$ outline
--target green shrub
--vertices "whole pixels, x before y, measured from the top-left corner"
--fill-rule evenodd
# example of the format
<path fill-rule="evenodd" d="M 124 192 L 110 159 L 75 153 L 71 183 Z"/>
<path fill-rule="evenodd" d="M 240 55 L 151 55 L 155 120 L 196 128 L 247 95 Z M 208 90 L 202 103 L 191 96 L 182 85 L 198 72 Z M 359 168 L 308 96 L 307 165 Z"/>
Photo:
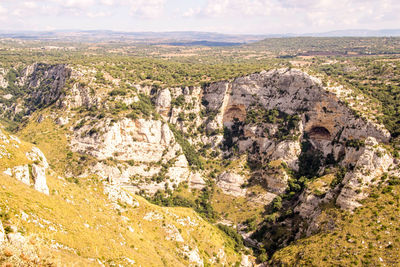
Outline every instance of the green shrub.
<path fill-rule="evenodd" d="M 202 162 L 201 162 L 198 154 L 194 147 L 192 146 L 182 134 L 182 133 L 175 128 L 173 124 L 169 124 L 170 128 L 174 135 L 176 140 L 178 143 L 182 148 L 183 152 L 187 159 L 189 163 L 192 167 L 202 168 Z"/>
<path fill-rule="evenodd" d="M 217 224 L 218 228 L 224 232 L 230 237 L 231 237 L 234 242 L 234 247 L 236 251 L 239 251 L 244 248 L 242 236 L 234 229 L 226 225 L 221 224 Z"/>
<path fill-rule="evenodd" d="M 127 94 L 126 90 L 122 89 L 115 89 L 110 92 L 109 93 L 110 96 L 115 96 L 119 95 L 124 96 Z"/>

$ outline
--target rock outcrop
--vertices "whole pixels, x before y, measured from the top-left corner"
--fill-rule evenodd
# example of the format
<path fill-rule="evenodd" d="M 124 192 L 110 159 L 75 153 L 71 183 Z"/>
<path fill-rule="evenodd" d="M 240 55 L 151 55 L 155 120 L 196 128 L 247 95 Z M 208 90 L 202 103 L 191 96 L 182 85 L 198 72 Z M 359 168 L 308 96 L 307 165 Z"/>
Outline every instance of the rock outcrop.
<path fill-rule="evenodd" d="M 32 164 L 32 174 L 34 182 L 34 189 L 45 194 L 49 195 L 49 189 L 47 185 L 46 176 L 45 171 L 46 173 L 46 169 L 44 166 L 40 166 L 35 164 Z"/>
<path fill-rule="evenodd" d="M 6 174 L 10 176 L 13 176 L 18 180 L 22 182 L 27 185 L 30 185 L 30 178 L 29 171 L 29 167 L 26 163 L 26 165 L 16 166 L 12 168 L 9 168 L 4 171 L 4 174 Z"/>
<path fill-rule="evenodd" d="M 62 95 L 65 84 L 71 73 L 71 71 L 65 64 L 50 65 L 42 63 L 36 63 L 24 69 L 22 75 L 19 79 L 19 84 L 22 86 L 27 86 L 30 90 L 30 96 L 27 100 L 27 106 L 29 106 L 30 112 L 38 108 L 44 107 L 56 102 L 60 97 Z"/>
<path fill-rule="evenodd" d="M 112 182 L 123 184 L 130 187 L 135 192 L 142 190 L 153 195 L 157 190 L 163 190 L 167 186 L 179 185 L 182 181 L 188 181 L 191 174 L 188 162 L 168 125 L 160 121 L 140 119 L 134 120 L 125 118 L 113 123 L 110 119 L 102 120 L 93 125 L 86 125 L 75 131 L 70 144 L 72 151 L 91 155 L 100 161 L 114 159 L 118 161 L 117 165 L 112 166 L 99 162 L 91 171 Z M 92 134 L 93 129 L 100 129 Z"/>
<path fill-rule="evenodd" d="M 11 135 L 8 135 L 0 131 L 0 152 L 2 147 L 6 151 L 12 151 L 7 153 L 6 157 L 2 159 L 6 167 L 3 171 L 3 173 L 16 179 L 29 186 L 32 185 L 38 191 L 48 195 L 49 193 L 49 189 L 47 185 L 46 174 L 46 169 L 50 167 L 46 158 L 40 149 L 34 146 L 30 150 L 25 152 L 20 146 L 24 145 L 18 138 Z M 15 166 L 15 160 L 8 161 L 16 158 L 19 159 L 21 165 Z"/>
<path fill-rule="evenodd" d="M 293 170 L 298 170 L 299 158 L 302 151 L 301 143 L 305 141 L 309 142 L 316 153 L 321 153 L 321 158 L 332 157 L 337 161 L 341 161 L 348 150 L 347 143 L 351 141 L 361 141 L 371 137 L 382 143 L 387 143 L 391 135 L 380 125 L 374 123 L 366 118 L 361 117 L 353 111 L 334 94 L 329 92 L 323 88 L 319 80 L 298 70 L 279 69 L 267 72 L 265 71 L 236 79 L 230 82 L 220 82 L 212 84 L 205 88 L 203 99 L 208 111 L 217 114 L 214 119 L 208 122 L 207 129 L 220 129 L 224 126 L 228 128 L 230 132 L 225 132 L 225 139 L 221 141 L 226 149 L 237 146 L 239 153 L 248 153 L 249 161 L 253 163 L 253 175 L 264 178 L 270 186 L 269 190 L 280 192 L 284 191 L 285 177 L 283 172 L 280 179 L 276 179 L 270 175 L 270 171 L 265 167 L 271 162 L 279 160 Z M 347 166 L 350 162 L 345 157 L 342 164 Z M 273 183 L 283 181 L 275 189 Z M 357 160 L 351 160 L 353 164 Z"/>
<path fill-rule="evenodd" d="M 0 221 L 0 246 L 3 245 L 4 242 L 6 242 L 6 236 L 3 226 L 1 219 Z"/>
<path fill-rule="evenodd" d="M 33 161 L 40 162 L 40 163 L 44 168 L 45 169 L 49 168 L 49 165 L 45 156 L 42 151 L 38 148 L 36 147 L 32 147 L 31 151 L 26 152 L 26 156 L 29 160 Z"/>
<path fill-rule="evenodd" d="M 163 152 L 169 149 L 171 150 L 170 154 L 174 154 L 179 148 L 174 146 L 174 137 L 167 124 L 163 124 L 161 121 L 147 120 L 143 119 L 133 120 L 124 118 L 116 122 L 112 122 L 111 119 L 102 120 L 93 125 L 86 125 L 79 129 L 74 131 L 73 139 L 71 141 L 71 147 L 72 151 L 83 153 L 87 153 L 93 156 L 99 160 L 104 160 L 108 158 L 113 158 L 124 161 L 131 160 L 139 162 L 157 162 L 161 160 L 163 156 Z"/>
<path fill-rule="evenodd" d="M 14 177 L 18 180 L 29 186 L 31 185 L 31 179 L 32 177 L 34 189 L 45 194 L 49 195 L 49 189 L 47 185 L 46 174 L 46 168 L 42 165 L 31 164 L 31 173 L 30 168 L 28 164 L 24 164 L 26 165 L 16 166 L 12 168 L 7 168 L 3 173 L 10 176 Z M 32 176 L 29 174 L 32 173 Z"/>
<path fill-rule="evenodd" d="M 6 88 L 8 86 L 8 82 L 5 78 L 6 73 L 7 74 L 6 70 L 2 69 L 1 67 L 0 70 L 0 88 Z"/>
<path fill-rule="evenodd" d="M 279 69 L 267 72 L 265 71 L 236 79 L 232 82 L 222 82 L 216 83 L 206 88 L 203 97 L 207 104 L 207 109 L 221 112 L 224 125 L 231 123 L 234 117 L 242 121 L 246 115 L 246 109 L 253 104 L 259 104 L 267 110 L 277 109 L 288 114 L 304 114 L 304 130 L 317 139 L 323 140 L 328 137 L 332 138 L 336 136 L 341 132 L 340 138 L 354 139 L 359 138 L 375 137 L 379 142 L 387 142 L 391 135 L 385 130 L 380 129 L 371 122 L 359 118 L 343 103 L 333 94 L 328 92 L 322 88 L 321 81 L 298 70 Z"/>
<path fill-rule="evenodd" d="M 358 202 L 369 195 L 364 191 L 373 184 L 377 184 L 384 172 L 388 172 L 389 169 L 394 163 L 393 159 L 389 152 L 379 146 L 375 138 L 370 137 L 365 140 L 365 147 L 362 148 L 360 153 L 357 153 L 357 160 L 352 162 L 356 165 L 354 165 L 354 170 L 345 174 L 343 181 L 344 186 L 335 202 L 343 209 L 351 210 L 362 205 Z M 347 158 L 352 158 L 351 153 L 346 153 Z"/>
<path fill-rule="evenodd" d="M 203 101 L 209 114 L 214 115 L 206 123 L 207 133 L 221 132 L 224 127 L 224 133 L 219 145 L 225 158 L 235 158 L 239 155 L 246 154 L 251 172 L 249 182 L 261 184 L 269 193 L 278 194 L 288 193 L 289 180 L 299 179 L 304 175 L 314 186 L 307 185 L 295 201 L 287 201 L 293 210 L 301 219 L 301 223 L 292 219 L 284 219 L 280 222 L 271 223 L 271 230 L 275 227 L 286 227 L 296 234 L 295 238 L 300 238 L 303 234 L 310 235 L 319 229 L 319 217 L 325 204 L 334 203 L 343 209 L 351 211 L 360 206 L 360 201 L 368 195 L 366 189 L 380 181 L 382 174 L 389 171 L 394 162 L 390 154 L 381 144 L 388 144 L 391 135 L 384 127 L 355 112 L 335 94 L 328 91 L 319 80 L 298 70 L 281 69 L 249 75 L 229 81 L 214 83 L 204 89 Z M 218 178 L 217 184 L 226 193 L 239 191 L 236 196 L 244 195 L 234 179 L 221 179 L 226 173 Z M 334 174 L 323 176 L 324 170 L 339 166 L 347 171 L 343 179 L 334 182 Z M 210 139 L 204 139 L 211 147 L 215 148 Z M 281 245 L 288 241 L 279 237 L 281 241 Z M 267 239 L 273 237 L 267 235 Z"/>
<path fill-rule="evenodd" d="M 120 187 L 116 185 L 105 184 L 104 187 L 104 194 L 106 194 L 111 201 L 115 204 L 120 203 L 128 205 L 132 207 L 138 207 L 139 203 L 130 195 L 126 192 Z"/>
<path fill-rule="evenodd" d="M 217 186 L 221 188 L 224 193 L 227 194 L 238 197 L 241 196 L 245 196 L 246 192 L 246 189 L 242 188 L 242 186 L 245 182 L 245 178 L 239 174 L 227 172 L 224 172 L 218 177 Z"/>
<path fill-rule="evenodd" d="M 161 115 L 165 117 L 167 117 L 171 106 L 171 94 L 169 89 L 168 88 L 160 90 L 157 96 L 155 104 L 156 104 L 157 112 Z"/>
<path fill-rule="evenodd" d="M 192 173 L 189 180 L 189 185 L 191 189 L 195 189 L 199 190 L 203 189 L 206 185 L 206 183 L 201 175 L 202 174 L 195 172 L 197 173 Z"/>

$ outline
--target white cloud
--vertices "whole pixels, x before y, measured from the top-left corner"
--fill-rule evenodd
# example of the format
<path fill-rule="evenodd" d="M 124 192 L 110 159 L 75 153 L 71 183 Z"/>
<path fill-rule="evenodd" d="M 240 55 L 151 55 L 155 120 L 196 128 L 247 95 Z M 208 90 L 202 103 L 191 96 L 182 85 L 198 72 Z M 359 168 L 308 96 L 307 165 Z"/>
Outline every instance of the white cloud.
<path fill-rule="evenodd" d="M 67 0 L 65 1 L 60 1 L 61 5 L 65 7 L 72 8 L 84 9 L 94 5 L 96 2 L 93 0 Z"/>
<path fill-rule="evenodd" d="M 3 7 L 0 5 L 0 21 L 6 21 L 8 19 L 7 14 L 7 9 Z"/>
<path fill-rule="evenodd" d="M 105 17 L 110 15 L 110 13 L 101 11 L 99 12 L 87 12 L 86 15 L 90 18 L 94 18 Z"/>
<path fill-rule="evenodd" d="M 229 0 L 217 0 L 211 1 L 213 0 L 209 1 L 208 0 L 207 6 L 204 8 L 203 13 L 210 16 L 216 16 L 221 15 L 228 11 L 228 8 L 230 4 L 231 4 Z"/>
<path fill-rule="evenodd" d="M 188 10 L 183 13 L 183 17 L 193 17 L 199 15 L 201 11 L 201 8 L 189 8 Z"/>
<path fill-rule="evenodd" d="M 7 9 L 3 7 L 0 5 L 0 14 L 6 14 L 7 13 Z"/>
<path fill-rule="evenodd" d="M 250 21 L 238 26 L 252 30 L 256 20 L 265 22 L 264 31 L 266 26 L 274 32 L 286 31 L 293 32 L 326 31 L 324 30 L 351 28 L 374 28 L 384 27 L 393 28 L 400 24 L 400 0 L 207 0 L 205 4 L 199 9 L 191 8 L 187 9 L 182 15 L 184 17 L 190 17 L 224 19 L 234 22 L 241 19 Z M 251 24 L 252 20 L 253 26 L 246 26 Z M 262 29 L 260 24 L 256 25 Z"/>
<path fill-rule="evenodd" d="M 35 8 L 37 7 L 37 3 L 33 1 L 27 1 L 23 3 L 23 6 L 26 8 L 30 9 Z"/>
<path fill-rule="evenodd" d="M 131 0 L 129 2 L 130 10 L 131 15 L 135 16 L 139 16 L 145 18 L 156 18 L 160 16 L 161 16 L 164 10 L 165 0 Z"/>
<path fill-rule="evenodd" d="M 100 3 L 108 6 L 111 6 L 115 3 L 114 0 L 101 0 Z"/>
<path fill-rule="evenodd" d="M 360 28 L 366 28 L 375 29 L 400 27 L 400 0 L 205 0 L 201 1 L 189 0 L 57 0 L 0 0 L 0 29 L 11 28 L 22 28 L 39 27 L 44 29 L 48 24 L 58 28 L 69 28 L 70 22 L 79 28 L 84 19 L 113 16 L 114 20 L 97 20 L 98 28 L 115 29 L 121 25 L 125 25 L 127 20 L 138 22 L 142 19 L 153 19 L 144 23 L 136 23 L 144 29 L 166 29 L 171 30 L 175 28 L 183 30 L 189 29 L 204 30 L 213 29 L 213 31 L 250 33 L 319 32 L 339 29 Z M 185 10 L 181 11 L 180 1 L 185 1 Z M 62 20 L 54 20 L 54 16 L 61 16 Z M 84 23 L 81 28 L 86 28 Z"/>
<path fill-rule="evenodd" d="M 241 16 L 265 16 L 271 14 L 272 10 L 276 10 L 280 9 L 275 0 L 208 0 L 205 6 L 199 10 L 188 9 L 184 14 L 184 16 L 192 15 L 190 16 L 198 15 L 208 17 L 213 17 L 228 16 L 232 17 Z"/>

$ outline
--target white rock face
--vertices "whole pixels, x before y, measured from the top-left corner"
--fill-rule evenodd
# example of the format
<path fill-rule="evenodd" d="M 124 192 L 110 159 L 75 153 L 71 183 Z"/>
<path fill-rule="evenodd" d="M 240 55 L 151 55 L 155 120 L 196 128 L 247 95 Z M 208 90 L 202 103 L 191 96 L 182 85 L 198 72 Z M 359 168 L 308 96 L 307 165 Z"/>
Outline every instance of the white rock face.
<path fill-rule="evenodd" d="M 49 166 L 49 165 L 46 158 L 43 153 L 39 148 L 35 147 L 33 147 L 31 151 L 32 152 L 27 152 L 26 155 L 29 160 L 40 162 L 40 163 L 46 170 Z"/>
<path fill-rule="evenodd" d="M 6 237 L 2 222 L 1 221 L 0 219 L 0 247 L 5 241 L 6 243 Z"/>
<path fill-rule="evenodd" d="M 287 163 L 288 166 L 293 169 L 298 169 L 297 164 L 299 154 L 300 156 L 301 150 L 301 146 L 299 141 L 284 141 L 279 143 L 275 146 L 275 148 L 271 156 L 271 160 L 275 160 L 280 159 Z"/>
<path fill-rule="evenodd" d="M 170 240 L 178 242 L 184 242 L 184 240 L 182 236 L 176 226 L 171 224 L 167 224 L 164 228 L 166 233 L 166 240 Z"/>
<path fill-rule="evenodd" d="M 46 169 L 44 166 L 39 166 L 35 164 L 33 164 L 32 167 L 32 173 L 34 181 L 34 189 L 45 194 L 49 195 L 49 189 L 46 182 L 46 177 L 45 173 Z"/>
<path fill-rule="evenodd" d="M 163 152 L 168 146 L 172 146 L 174 142 L 173 134 L 169 129 L 168 125 L 164 124 L 160 121 L 140 119 L 135 121 L 125 118 L 112 124 L 109 119 L 100 122 L 93 127 L 103 130 L 100 135 L 85 135 L 85 131 L 91 130 L 91 126 L 84 126 L 79 131 L 75 131 L 71 144 L 71 148 L 74 152 L 87 153 L 101 160 L 109 158 L 114 158 L 118 160 L 133 160 L 139 162 L 158 162 L 163 157 Z"/>
<path fill-rule="evenodd" d="M 4 69 L 0 68 L 0 88 L 6 88 L 8 86 L 8 82 L 5 78 L 5 76 L 7 73 Z"/>
<path fill-rule="evenodd" d="M 188 181 L 191 174 L 186 157 L 182 153 L 182 149 L 178 143 L 176 143 L 175 138 L 167 123 L 159 121 L 142 119 L 134 120 L 125 118 L 112 124 L 110 119 L 105 119 L 92 126 L 88 125 L 74 132 L 71 142 L 71 149 L 75 152 L 83 153 L 91 155 L 100 160 L 111 158 L 121 161 L 129 161 L 130 164 L 119 163 L 113 166 L 100 162 L 88 171 L 95 173 L 113 183 L 118 184 L 122 184 L 131 191 L 136 193 L 144 189 L 148 194 L 153 194 L 159 190 L 164 190 L 167 184 L 172 188 L 173 185 L 178 185 L 184 181 Z M 166 171 L 163 175 L 163 181 L 156 182 L 153 178 L 157 176 L 162 171 L 161 164 L 168 166 Z M 86 133 L 93 127 L 101 130 L 97 133 L 92 135 Z"/>
<path fill-rule="evenodd" d="M 13 176 L 13 173 L 11 168 L 7 168 L 4 172 L 3 170 L 3 173 L 9 176 Z"/>
<path fill-rule="evenodd" d="M 32 147 L 32 150 L 25 153 L 27 159 L 34 162 L 31 167 L 32 169 L 32 177 L 30 176 L 30 172 L 29 165 L 27 164 L 6 169 L 3 173 L 10 176 L 14 177 L 18 180 L 29 186 L 31 185 L 31 178 L 33 181 L 33 185 L 36 190 L 45 194 L 49 195 L 49 189 L 47 185 L 46 176 L 46 170 L 49 166 L 46 158 L 40 149 L 36 147 Z M 4 134 L 2 136 L 0 133 L 0 138 L 3 138 L 2 142 L 10 143 L 10 139 L 13 143 L 20 144 L 21 142 L 18 138 L 11 136 L 9 140 Z"/>
<path fill-rule="evenodd" d="M 241 196 L 245 196 L 246 192 L 246 189 L 242 189 L 241 186 L 245 181 L 244 177 L 240 175 L 233 173 L 227 172 L 223 172 L 218 178 L 217 186 L 221 188 L 224 193 L 227 194 L 238 197 Z"/>
<path fill-rule="evenodd" d="M 27 242 L 26 239 L 21 233 L 17 232 L 15 233 L 9 233 L 7 236 L 8 240 L 10 243 L 12 245 L 16 247 L 23 247 L 26 243 Z"/>
<path fill-rule="evenodd" d="M 249 256 L 247 255 L 242 255 L 242 259 L 240 265 L 240 267 L 252 267 L 254 266 L 250 259 L 249 260 Z"/>
<path fill-rule="evenodd" d="M 129 205 L 133 207 L 138 207 L 139 203 L 130 195 L 117 185 L 113 185 L 105 184 L 104 187 L 104 192 L 112 202 L 120 202 Z"/>
<path fill-rule="evenodd" d="M 88 87 L 82 86 L 77 83 L 69 90 L 67 95 L 63 97 L 58 100 L 58 104 L 60 107 L 68 109 L 68 110 L 81 107 L 83 106 L 87 107 L 96 106 L 100 104 L 100 99 L 97 97 L 91 95 Z"/>
<path fill-rule="evenodd" d="M 57 124 L 62 126 L 68 124 L 69 120 L 69 118 L 67 117 L 63 118 L 65 117 L 58 117 L 56 120 L 56 122 Z"/>
<path fill-rule="evenodd" d="M 21 77 L 19 77 L 18 82 L 19 86 L 23 86 L 26 82 L 27 83 L 29 77 L 34 71 L 36 67 L 36 64 L 33 64 L 28 66 L 24 69 Z"/>
<path fill-rule="evenodd" d="M 167 87 L 166 89 L 162 89 L 158 94 L 156 101 L 156 108 L 157 112 L 166 117 L 168 115 L 171 105 L 171 93 L 169 89 Z"/>
<path fill-rule="evenodd" d="M 268 162 L 271 161 L 280 160 L 284 162 L 292 169 L 297 170 L 298 168 L 298 158 L 301 152 L 301 145 L 299 140 L 286 140 L 278 142 L 267 138 L 253 138 L 255 139 L 250 139 L 239 142 L 239 151 L 243 152 L 247 151 L 252 146 L 255 141 L 260 148 L 259 154 L 265 159 L 263 160 Z"/>
<path fill-rule="evenodd" d="M 189 180 L 189 186 L 191 189 L 195 189 L 199 190 L 203 189 L 206 185 L 206 183 L 200 173 L 192 173 Z"/>
<path fill-rule="evenodd" d="M 12 169 L 12 172 L 16 179 L 26 184 L 26 185 L 30 185 L 29 172 L 29 166 L 26 164 L 27 165 L 17 166 Z"/>
<path fill-rule="evenodd" d="M 354 139 L 362 139 L 370 136 L 374 137 L 381 142 L 388 142 L 390 138 L 389 132 L 378 125 L 368 121 L 355 117 L 352 111 L 346 106 L 340 102 L 336 95 L 325 90 L 321 85 L 319 80 L 299 70 L 293 69 L 279 69 L 249 75 L 244 77 L 237 78 L 232 82 L 219 82 L 207 87 L 204 93 L 204 100 L 208 103 L 207 107 L 211 110 L 215 111 L 219 111 L 223 118 L 223 124 L 230 123 L 233 118 L 230 113 L 235 112 L 237 117 L 241 117 L 245 116 L 245 109 L 252 104 L 257 103 L 267 109 L 277 109 L 288 114 L 297 114 L 304 111 L 307 115 L 308 119 L 303 121 L 306 133 L 316 127 L 323 127 L 328 130 L 330 137 L 334 137 L 341 131 L 341 138 Z"/>
<path fill-rule="evenodd" d="M 261 204 L 267 205 L 270 204 L 276 197 L 278 195 L 270 192 L 267 192 L 263 194 L 257 194 L 249 196 L 248 199 L 249 201 Z"/>
<path fill-rule="evenodd" d="M 5 94 L 7 95 L 3 95 L 2 98 L 9 100 L 14 96 L 11 94 Z M 0 78 L 1 79 L 1 76 Z M 0 82 L 1 84 L 1 81 Z"/>
<path fill-rule="evenodd" d="M 393 159 L 389 153 L 384 149 L 378 146 L 376 139 L 372 137 L 368 137 L 365 142 L 365 148 L 363 148 L 360 156 L 356 151 L 358 157 L 353 171 L 346 174 L 343 181 L 344 186 L 336 201 L 339 206 L 344 209 L 351 210 L 362 205 L 358 201 L 366 197 L 368 195 L 362 190 L 368 187 L 373 183 L 377 183 L 379 179 L 373 182 L 373 178 L 379 178 L 383 173 L 388 171 L 388 169 L 393 163 Z M 345 155 L 352 158 L 349 152 Z"/>
<path fill-rule="evenodd" d="M 202 258 L 201 257 L 197 247 L 192 250 L 190 250 L 189 246 L 186 245 L 182 248 L 184 249 L 183 253 L 188 257 L 190 264 L 191 262 L 190 266 L 197 266 L 201 267 L 204 266 L 204 263 Z"/>

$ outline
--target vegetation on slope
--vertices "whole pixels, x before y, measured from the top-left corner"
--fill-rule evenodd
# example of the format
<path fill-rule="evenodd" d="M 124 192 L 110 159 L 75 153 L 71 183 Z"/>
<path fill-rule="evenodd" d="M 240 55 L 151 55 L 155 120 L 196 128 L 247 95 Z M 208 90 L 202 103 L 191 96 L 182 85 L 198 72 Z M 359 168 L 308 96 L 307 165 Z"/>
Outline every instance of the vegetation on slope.
<path fill-rule="evenodd" d="M 278 251 L 273 256 L 271 261 L 272 265 L 299 266 L 379 266 L 383 265 L 396 266 L 400 264 L 399 252 L 400 248 L 400 222 L 397 217 L 400 211 L 400 179 L 397 177 L 389 177 L 388 184 L 383 183 L 379 186 L 371 191 L 370 197 L 363 202 L 363 206 L 359 208 L 353 213 L 341 211 L 333 207 L 325 209 L 324 213 L 321 219 L 322 232 L 307 238 L 299 240 L 285 248 Z M 333 221 L 335 225 L 333 231 L 329 226 Z"/>
<path fill-rule="evenodd" d="M 378 103 L 380 108 L 379 112 L 383 114 L 379 119 L 391 133 L 394 138 L 400 137 L 400 62 L 394 59 L 370 58 L 356 58 L 351 60 L 342 58 L 334 64 L 324 65 L 315 65 L 314 68 L 345 85 L 352 87 L 356 92 L 364 94 L 373 99 Z"/>
<path fill-rule="evenodd" d="M 143 47 L 139 49 L 122 49 L 117 53 L 106 47 L 90 52 L 84 50 L 56 52 L 52 51 L 40 52 L 23 48 L 14 52 L 6 49 L 0 51 L 2 67 L 12 68 L 5 79 L 15 81 L 24 66 L 35 62 L 68 63 L 75 67 L 87 67 L 95 70 L 99 88 L 114 87 L 105 75 L 120 80 L 119 88 L 108 93 L 110 97 L 124 96 L 132 84 L 150 85 L 154 90 L 160 87 L 201 85 L 220 80 L 228 79 L 269 68 L 305 64 L 304 69 L 322 73 L 331 79 L 352 88 L 355 98 L 365 95 L 373 99 L 374 104 L 365 108 L 379 108 L 377 114 L 383 114 L 379 119 L 390 130 L 395 142 L 400 135 L 399 106 L 399 62 L 397 57 L 399 38 L 291 38 L 287 39 L 269 39 L 254 45 L 231 48 L 199 49 L 195 52 L 186 48 Z M 50 198 L 40 195 L 36 201 L 21 197 L 24 190 L 13 186 L 11 180 L 2 180 L 6 189 L 2 194 L 4 200 L 11 196 L 17 201 L 11 201 L 9 214 L 16 215 L 27 206 L 29 212 L 34 212 L 50 220 L 55 218 L 65 224 L 72 224 L 68 229 L 74 237 L 61 236 L 21 223 L 29 232 L 37 232 L 46 240 L 53 238 L 62 244 L 75 248 L 77 253 L 66 252 L 69 256 L 85 259 L 91 257 L 110 262 L 123 262 L 122 253 L 132 254 L 137 262 L 144 262 L 146 257 L 154 257 L 154 264 L 187 264 L 186 258 L 178 262 L 176 252 L 170 243 L 164 245 L 160 225 L 147 226 L 139 238 L 129 236 L 128 241 L 140 245 L 145 251 L 136 246 L 119 248 L 118 243 L 109 253 L 105 253 L 106 244 L 93 235 L 92 229 L 74 225 L 72 220 L 76 220 L 81 225 L 107 224 L 108 238 L 122 242 L 116 233 L 126 233 L 122 215 L 130 219 L 135 229 L 143 227 L 139 219 L 147 211 L 178 210 L 196 216 L 188 209 L 164 209 L 150 204 L 138 197 L 140 208 L 119 214 L 116 210 L 102 208 L 106 201 L 101 193 L 102 186 L 94 181 L 73 179 L 77 184 L 72 184 L 50 177 L 50 188 L 54 190 Z M 394 265 L 398 264 L 395 252 L 399 249 L 399 241 L 396 237 L 399 227 L 396 216 L 399 210 L 398 186 L 395 178 L 390 187 L 380 186 L 354 215 L 340 211 L 334 207 L 327 207 L 324 213 L 326 220 L 336 224 L 334 230 L 326 228 L 319 234 L 298 241 L 276 252 L 271 260 L 274 265 L 379 265 L 381 261 Z M 292 210 L 286 207 L 290 201 L 295 199 L 316 174 L 320 163 L 317 155 L 311 151 L 300 156 L 301 171 L 289 179 L 289 188 L 282 197 L 276 198 L 263 215 L 258 206 L 251 210 L 244 199 L 229 197 L 211 188 L 182 197 L 183 193 L 158 192 L 152 201 L 158 205 L 191 207 L 211 221 L 215 221 L 219 215 L 236 223 L 245 221 L 255 230 L 255 223 L 264 220 L 271 222 L 279 219 L 278 210 L 284 218 L 293 216 Z M 67 148 L 66 129 L 57 127 L 49 118 L 38 124 L 32 122 L 38 118 L 33 116 L 18 134 L 24 139 L 36 143 L 48 156 L 53 169 L 61 172 L 82 169 L 90 164 L 90 158 L 69 152 Z M 221 166 L 230 160 L 222 161 L 216 160 L 214 165 L 207 163 L 211 160 L 200 158 L 197 150 L 185 138 L 185 134 L 171 126 L 175 137 L 182 147 L 192 168 L 204 168 L 213 179 L 222 171 Z M 147 96 L 142 95 L 141 102 L 130 107 L 133 111 L 126 116 L 133 118 L 154 116 L 154 107 Z M 207 249 L 215 240 L 203 239 L 216 229 L 207 225 L 208 230 L 194 237 L 204 258 L 218 252 Z M 247 114 L 250 123 L 271 122 L 282 117 L 274 112 L 255 111 Z M 240 246 L 240 242 L 230 228 L 222 227 L 226 234 L 238 240 L 233 243 L 219 234 L 216 242 L 226 242 L 229 248 Z M 339 171 L 338 174 L 324 177 L 326 183 L 335 186 L 344 178 Z M 15 86 L 11 85 L 1 93 L 11 93 L 19 96 L 24 93 Z M 278 239 L 289 233 L 286 226 L 273 229 Z M 56 211 L 58 206 L 74 215 L 63 221 L 61 211 Z M 295 117 L 289 117 L 288 124 L 284 116 L 286 130 L 299 120 Z M 129 108 L 115 105 L 112 111 L 115 117 L 120 116 L 119 110 L 124 110 Z M 314 193 L 318 194 L 321 178 L 312 183 Z M 286 138 L 290 137 L 283 127 L 276 138 Z M 82 209 L 65 203 L 66 199 L 82 205 Z M 265 251 L 262 247 L 260 261 L 266 260 Z M 14 126 L 19 126 L 21 119 L 17 116 L 14 120 Z M 385 54 L 385 57 L 366 56 L 370 54 Z M 83 200 L 84 192 L 91 195 L 87 200 Z M 3 103 L 13 104 L 11 100 L 1 99 Z M 75 215 L 82 212 L 85 216 L 80 218 Z M 352 55 L 364 55 L 364 57 L 349 57 Z M 103 216 L 95 209 L 102 209 Z M 161 242 L 161 246 L 153 246 L 157 242 Z M 82 240 L 75 237 L 80 235 L 84 236 Z M 255 214 L 257 219 L 248 218 Z M 178 98 L 173 105 L 179 105 Z M 238 259 L 232 256 L 232 263 Z M 225 132 L 226 137 L 233 133 Z M 279 247 L 273 246 L 270 252 Z M 307 169 L 310 164 L 315 167 Z"/>
<path fill-rule="evenodd" d="M 126 258 L 134 260 L 138 265 L 147 266 L 186 266 L 190 263 L 182 251 L 185 244 L 193 249 L 198 247 L 200 256 L 207 261 L 218 253 L 219 248 L 231 242 L 215 227 L 207 223 L 195 214 L 192 210 L 185 208 L 163 208 L 151 204 L 139 197 L 134 197 L 139 203 L 139 207 L 135 208 L 120 203 L 122 209 L 116 211 L 103 193 L 103 186 L 92 179 L 81 180 L 78 185 L 58 179 L 52 176 L 48 177 L 48 183 L 51 193 L 49 197 L 28 187 L 13 178 L 1 174 L 0 203 L 2 212 L 8 214 L 9 222 L 28 235 L 38 236 L 48 246 L 54 246 L 65 247 L 58 251 L 53 261 L 67 262 L 63 258 L 59 259 L 65 253 L 72 257 L 74 262 L 86 262 L 90 258 L 98 259 L 106 264 L 127 264 Z M 183 243 L 169 239 L 165 229 L 169 225 L 174 225 L 184 239 Z M 234 247 L 226 248 L 225 252 L 231 264 L 240 259 L 233 251 Z M 188 223 L 177 223 L 177 217 L 184 221 L 189 218 L 197 224 L 194 226 Z M 150 214 L 156 214 L 157 219 L 149 220 L 143 219 Z M 27 214 L 29 219 L 23 220 L 21 214 Z"/>

